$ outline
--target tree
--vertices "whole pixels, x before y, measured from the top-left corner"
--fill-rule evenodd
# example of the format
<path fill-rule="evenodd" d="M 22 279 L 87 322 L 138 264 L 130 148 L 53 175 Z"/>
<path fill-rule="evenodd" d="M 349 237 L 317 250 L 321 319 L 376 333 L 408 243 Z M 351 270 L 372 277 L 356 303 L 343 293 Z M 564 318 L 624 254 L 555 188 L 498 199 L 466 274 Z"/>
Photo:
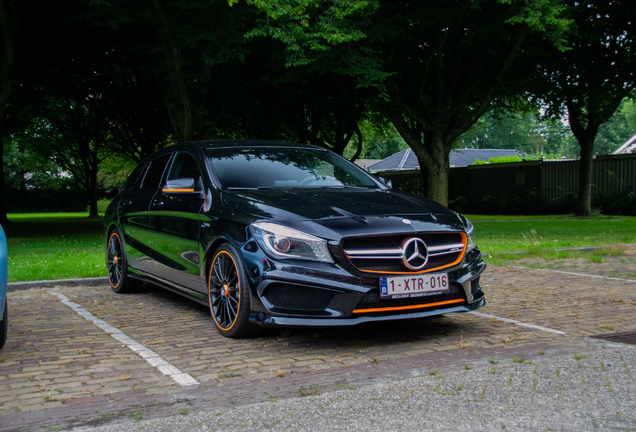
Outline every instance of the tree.
<path fill-rule="evenodd" d="M 38 122 L 39 127 L 30 138 L 37 144 L 37 150 L 56 164 L 72 174 L 74 179 L 84 188 L 89 206 L 89 217 L 98 217 L 98 182 L 97 178 L 100 162 L 109 155 L 105 150 L 105 144 L 109 134 L 108 127 L 98 108 L 100 101 L 98 96 L 90 95 L 83 98 L 71 99 L 67 97 L 51 100 L 51 106 L 46 119 L 42 119 Z"/>
<path fill-rule="evenodd" d="M 52 2 L 40 0 L 0 0 L 0 25 L 2 29 L 0 36 L 0 162 L 3 171 L 0 177 L 0 223 L 8 223 L 5 203 L 4 144 L 9 138 L 11 134 L 26 127 L 32 114 L 29 105 L 36 104 L 28 95 L 33 94 L 32 88 L 25 88 L 24 80 L 41 69 L 33 65 L 33 59 L 40 62 L 46 58 L 35 55 L 31 58 L 25 54 L 33 54 L 37 46 L 30 43 L 33 39 L 32 35 L 41 31 L 46 31 L 60 24 L 59 16 L 65 13 L 67 9 Z M 39 41 L 39 45 L 45 45 L 43 41 Z"/>
<path fill-rule="evenodd" d="M 127 156 L 133 161 L 138 162 L 155 151 L 176 142 L 170 126 L 168 112 L 165 107 L 164 98 L 161 85 L 155 73 L 133 68 L 127 70 L 125 62 L 114 63 L 114 70 L 100 70 L 97 89 L 101 98 L 100 102 L 96 107 L 107 121 L 107 126 L 110 133 L 109 139 L 106 143 L 112 152 Z"/>
<path fill-rule="evenodd" d="M 449 154 L 454 142 L 486 112 L 495 98 L 503 95 L 502 88 L 529 32 L 537 31 L 556 41 L 566 24 L 558 17 L 560 10 L 556 2 L 527 2 L 523 4 L 515 2 L 470 1 L 444 2 L 391 2 L 395 9 L 386 6 L 384 19 L 393 27 L 394 36 L 384 51 L 390 53 L 385 63 L 392 73 L 387 83 L 387 92 L 390 98 L 388 108 L 389 116 L 404 139 L 417 156 L 424 175 L 428 177 L 428 197 L 445 205 L 448 197 Z"/>
<path fill-rule="evenodd" d="M 602 155 L 611 154 L 626 141 L 636 134 L 636 106 L 632 100 L 626 99 L 621 104 L 617 110 L 608 121 L 604 123 L 599 127 L 599 131 L 594 143 L 594 155 Z"/>
<path fill-rule="evenodd" d="M 244 46 L 247 42 L 245 35 L 251 27 L 252 18 L 257 12 L 242 5 L 230 7 L 226 0 L 153 0 L 149 2 L 142 0 L 90 0 L 93 10 L 93 22 L 97 25 L 104 22 L 120 34 L 133 35 L 129 39 L 134 41 L 130 46 L 140 55 L 148 58 L 148 52 L 159 54 L 148 61 L 145 67 L 149 73 L 156 73 L 163 77 L 163 95 L 174 137 L 181 142 L 208 138 L 224 111 L 223 100 L 210 100 L 224 84 L 217 76 L 220 66 L 243 58 L 246 53 Z"/>
<path fill-rule="evenodd" d="M 324 52 L 334 45 L 343 44 L 360 54 L 354 63 L 348 64 L 348 72 L 382 88 L 389 101 L 386 112 L 400 134 L 418 157 L 421 166 L 428 177 L 428 197 L 446 205 L 448 197 L 449 153 L 454 141 L 485 113 L 493 99 L 500 93 L 507 73 L 513 64 L 529 31 L 540 32 L 558 45 L 568 22 L 558 17 L 562 9 L 558 0 L 505 1 L 475 0 L 422 1 L 416 2 L 399 1 L 339 2 L 327 0 L 309 2 L 304 0 L 263 2 L 247 0 L 267 13 L 269 20 L 251 34 L 268 34 L 286 44 L 291 54 L 289 64 L 305 64 L 316 60 L 315 52 Z"/>
<path fill-rule="evenodd" d="M 465 133 L 456 141 L 455 145 L 460 148 L 483 148 L 506 149 L 517 149 L 534 156 L 555 157 L 564 156 L 570 158 L 579 157 L 578 145 L 571 142 L 573 138 L 569 128 L 559 119 L 544 119 L 537 108 L 531 112 L 515 111 L 499 112 L 490 112 L 483 116 Z"/>
<path fill-rule="evenodd" d="M 563 53 L 548 48 L 538 59 L 540 74 L 534 92 L 535 96 L 544 100 L 553 116 L 560 117 L 565 111 L 571 129 L 578 142 L 581 152 L 579 167 L 579 176 L 577 216 L 585 216 L 591 213 L 592 177 L 594 143 L 601 125 L 609 120 L 618 108 L 624 98 L 633 93 L 636 83 L 636 11 L 632 2 L 623 0 L 595 1 L 568 1 L 568 12 L 575 22 L 574 35 L 570 38 L 569 50 Z"/>

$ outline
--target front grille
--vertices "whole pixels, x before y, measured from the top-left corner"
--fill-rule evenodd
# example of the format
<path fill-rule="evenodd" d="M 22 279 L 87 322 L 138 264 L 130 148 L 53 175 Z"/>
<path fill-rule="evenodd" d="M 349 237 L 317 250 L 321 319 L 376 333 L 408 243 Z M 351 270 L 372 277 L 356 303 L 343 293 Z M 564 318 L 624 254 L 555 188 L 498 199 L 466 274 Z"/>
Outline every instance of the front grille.
<path fill-rule="evenodd" d="M 269 285 L 264 293 L 264 298 L 274 307 L 285 309 L 303 311 L 321 311 L 327 308 L 335 293 L 329 291 L 311 288 L 295 285 L 273 283 Z"/>
<path fill-rule="evenodd" d="M 394 273 L 404 273 L 425 272 L 448 267 L 458 262 L 463 255 L 465 247 L 465 235 L 461 233 L 426 233 L 350 238 L 344 239 L 343 248 L 347 257 L 353 266 L 362 271 L 381 273 L 389 272 Z M 418 238 L 424 241 L 428 250 L 428 261 L 424 267 L 414 271 L 405 265 L 402 258 L 403 254 L 402 245 L 410 238 Z"/>
<path fill-rule="evenodd" d="M 460 284 L 451 284 L 448 292 L 441 294 L 432 296 L 412 298 L 392 299 L 382 299 L 379 292 L 379 288 L 375 288 L 367 293 L 359 302 L 355 309 L 358 310 L 362 309 L 387 308 L 428 304 L 433 303 L 459 299 L 465 300 L 464 292 Z"/>

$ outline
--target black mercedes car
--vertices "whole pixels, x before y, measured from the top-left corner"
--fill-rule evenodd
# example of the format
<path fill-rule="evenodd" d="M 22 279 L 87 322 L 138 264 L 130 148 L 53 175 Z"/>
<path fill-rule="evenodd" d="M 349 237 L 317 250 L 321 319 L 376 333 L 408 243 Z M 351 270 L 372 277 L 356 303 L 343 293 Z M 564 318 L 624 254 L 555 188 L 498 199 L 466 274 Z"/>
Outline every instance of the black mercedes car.
<path fill-rule="evenodd" d="M 462 216 L 433 201 L 393 189 L 344 158 L 317 146 L 271 141 L 225 140 L 181 143 L 156 152 L 141 162 L 108 208 L 104 219 L 109 281 L 115 293 L 133 292 L 145 280 L 209 306 L 217 330 L 226 337 L 251 336 L 259 326 L 341 326 L 373 321 L 410 319 L 478 309 L 486 304 L 479 282 L 485 265 L 475 244 L 473 225 Z"/>

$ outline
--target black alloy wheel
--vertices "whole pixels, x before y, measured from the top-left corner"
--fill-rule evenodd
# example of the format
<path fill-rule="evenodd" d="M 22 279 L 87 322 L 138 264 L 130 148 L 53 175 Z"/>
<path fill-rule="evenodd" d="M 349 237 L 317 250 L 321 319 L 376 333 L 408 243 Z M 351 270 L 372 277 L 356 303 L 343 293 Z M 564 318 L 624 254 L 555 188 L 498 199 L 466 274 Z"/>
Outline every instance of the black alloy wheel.
<path fill-rule="evenodd" d="M 127 273 L 128 267 L 120 232 L 116 229 L 110 233 L 107 248 L 107 268 L 109 281 L 112 289 L 118 293 L 128 293 L 133 292 L 141 286 L 141 281 L 130 278 Z"/>
<path fill-rule="evenodd" d="M 249 297 L 246 272 L 235 249 L 230 244 L 224 244 L 216 250 L 210 269 L 208 283 L 209 305 L 211 314 L 218 331 L 224 336 L 234 338 L 246 337 L 254 334 L 258 327 L 249 321 Z"/>

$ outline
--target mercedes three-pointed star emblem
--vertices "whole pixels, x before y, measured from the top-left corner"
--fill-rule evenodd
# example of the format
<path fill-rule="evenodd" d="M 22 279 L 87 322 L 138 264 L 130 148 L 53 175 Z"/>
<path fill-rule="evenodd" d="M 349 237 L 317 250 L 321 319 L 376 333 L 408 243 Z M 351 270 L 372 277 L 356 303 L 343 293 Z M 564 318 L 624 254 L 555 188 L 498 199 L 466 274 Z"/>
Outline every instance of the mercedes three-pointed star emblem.
<path fill-rule="evenodd" d="M 422 239 L 414 237 L 408 239 L 403 243 L 402 248 L 403 253 L 402 258 L 404 265 L 411 270 L 421 270 L 426 266 L 428 259 L 428 250 L 426 244 Z"/>

